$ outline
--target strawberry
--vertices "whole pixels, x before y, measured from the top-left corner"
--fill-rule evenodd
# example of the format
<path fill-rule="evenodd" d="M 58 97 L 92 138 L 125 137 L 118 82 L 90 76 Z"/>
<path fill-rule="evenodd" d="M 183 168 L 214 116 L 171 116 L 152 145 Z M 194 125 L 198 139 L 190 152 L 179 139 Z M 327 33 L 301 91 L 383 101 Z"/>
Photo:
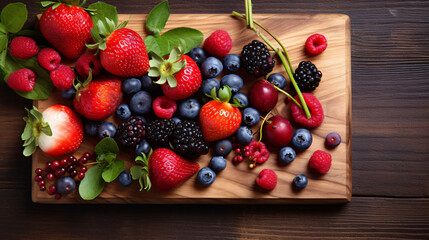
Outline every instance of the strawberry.
<path fill-rule="evenodd" d="M 38 145 L 42 151 L 51 156 L 56 157 L 72 153 L 76 151 L 82 142 L 84 133 L 81 119 L 75 112 L 68 107 L 63 105 L 53 105 L 44 110 L 42 115 L 35 106 L 30 110 L 26 109 L 28 113 L 28 116 L 23 118 L 27 123 L 21 137 L 24 142 L 24 156 L 29 156 L 33 154 Z"/>
<path fill-rule="evenodd" d="M 184 54 L 180 47 L 175 47 L 167 58 L 163 58 L 152 52 L 151 54 L 152 58 L 150 62 L 149 77 L 159 77 L 159 80 L 154 83 L 162 85 L 163 94 L 174 100 L 186 99 L 196 92 L 197 92 L 201 85 L 202 81 L 201 73 L 199 68 L 192 58 Z"/>
<path fill-rule="evenodd" d="M 158 148 L 153 151 L 149 158 L 149 174 L 151 182 L 153 187 L 160 190 L 167 191 L 172 189 L 176 187 L 185 181 L 193 175 L 199 171 L 200 167 L 197 163 L 189 161 L 181 157 L 171 150 L 166 148 Z"/>
<path fill-rule="evenodd" d="M 73 103 L 75 110 L 87 118 L 91 120 L 97 121 L 106 119 L 109 116 L 113 114 L 121 102 L 123 95 L 121 91 L 121 80 L 115 76 L 109 75 L 102 76 L 97 78 L 93 81 L 91 81 L 92 77 L 92 74 L 90 74 L 87 80 L 83 83 L 76 86 L 77 91 Z"/>
<path fill-rule="evenodd" d="M 42 15 L 40 21 L 40 29 L 43 35 L 61 54 L 70 59 L 77 59 L 86 49 L 85 44 L 91 42 L 91 35 L 90 31 L 93 26 L 92 20 L 89 14 L 81 7 L 63 3 L 56 7 L 54 6 L 49 7 Z M 56 4 L 53 1 L 52 4 Z"/>
<path fill-rule="evenodd" d="M 201 108 L 199 117 L 202 130 L 205 141 L 216 141 L 230 136 L 236 132 L 240 126 L 242 118 L 241 111 L 237 108 L 241 106 L 238 99 L 234 98 L 234 104 L 229 103 L 231 92 L 230 87 L 226 85 L 219 89 L 219 99 L 216 95 L 216 90 L 214 87 L 211 92 L 211 97 L 214 99 L 207 103 Z"/>
<path fill-rule="evenodd" d="M 144 41 L 138 33 L 133 30 L 126 28 L 125 27 L 128 21 L 122 23 L 116 27 L 114 21 L 106 19 L 106 23 L 100 20 L 97 23 L 97 31 L 95 28 L 91 29 L 91 34 L 96 44 L 87 44 L 87 47 L 91 49 L 100 49 L 100 61 L 103 68 L 112 74 L 123 77 L 135 77 L 145 75 L 149 68 L 149 60 Z"/>

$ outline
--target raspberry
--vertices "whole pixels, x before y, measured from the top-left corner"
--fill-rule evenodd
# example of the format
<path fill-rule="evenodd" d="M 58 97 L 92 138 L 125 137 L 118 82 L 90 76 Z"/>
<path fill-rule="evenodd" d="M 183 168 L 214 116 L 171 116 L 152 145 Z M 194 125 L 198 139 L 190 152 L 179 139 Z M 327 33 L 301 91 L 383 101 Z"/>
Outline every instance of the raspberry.
<path fill-rule="evenodd" d="M 277 177 L 276 173 L 272 170 L 268 169 L 263 169 L 259 174 L 256 179 L 256 183 L 261 187 L 267 190 L 271 190 L 274 189 L 277 183 Z"/>
<path fill-rule="evenodd" d="M 49 71 L 51 71 L 59 67 L 61 61 L 61 57 L 58 52 L 51 48 L 43 48 L 38 54 L 38 61 L 41 66 Z"/>
<path fill-rule="evenodd" d="M 214 56 L 221 57 L 227 56 L 232 47 L 232 40 L 228 33 L 229 32 L 227 32 L 223 30 L 217 30 L 214 32 L 205 40 L 204 45 L 204 50 L 208 53 Z"/>
<path fill-rule="evenodd" d="M 331 166 L 332 158 L 330 154 L 321 150 L 318 150 L 314 152 L 309 161 L 309 165 L 312 169 L 313 168 L 319 172 L 319 173 L 324 174 L 328 172 Z"/>
<path fill-rule="evenodd" d="M 56 87 L 61 90 L 66 90 L 70 89 L 73 85 L 73 82 L 76 76 L 74 71 L 71 67 L 64 65 L 60 64 L 59 67 L 54 70 L 53 69 L 50 73 L 50 77 L 55 87 Z"/>
<path fill-rule="evenodd" d="M 159 96 L 161 97 L 157 97 L 153 102 L 153 105 L 152 105 L 155 115 L 160 118 L 170 119 L 173 115 L 174 113 L 177 109 L 177 105 L 174 100 L 171 99 L 165 96 Z"/>
<path fill-rule="evenodd" d="M 20 69 L 13 72 L 8 76 L 7 81 L 8 84 L 12 89 L 21 91 L 26 92 L 32 91 L 35 85 L 36 77 L 35 73 L 32 70 L 28 69 Z"/>
<path fill-rule="evenodd" d="M 248 159 L 252 162 L 249 166 L 250 168 L 254 168 L 255 167 L 257 163 L 262 163 L 268 160 L 270 154 L 264 143 L 253 140 L 252 140 L 248 145 L 243 148 L 244 154 L 244 156 L 250 158 Z M 236 160 L 242 161 L 242 158 L 240 159 L 237 158 Z"/>
<path fill-rule="evenodd" d="M 324 114 L 322 106 L 318 100 L 315 96 L 309 93 L 302 93 L 302 94 L 311 114 L 311 117 L 309 118 L 306 117 L 305 112 L 294 103 L 292 103 L 291 107 L 292 115 L 294 119 L 296 122 L 308 127 L 316 127 L 320 126 L 323 121 L 324 117 Z M 299 97 L 295 95 L 295 99 L 299 102 L 300 102 Z"/>
<path fill-rule="evenodd" d="M 322 35 L 317 33 L 312 35 L 306 40 L 305 46 L 306 50 L 312 54 L 319 54 L 323 52 L 327 47 L 327 41 L 325 37 Z"/>
<path fill-rule="evenodd" d="M 21 36 L 14 38 L 11 42 L 10 47 L 9 49 L 12 56 L 16 58 L 22 59 L 26 59 L 34 56 L 39 52 L 39 48 L 34 40 L 28 37 Z"/>
<path fill-rule="evenodd" d="M 101 73 L 101 64 L 99 58 L 99 57 L 87 52 L 87 53 L 82 54 L 79 58 L 76 63 L 76 69 L 78 74 L 83 77 L 87 77 L 89 74 L 89 70 L 91 69 L 93 77 Z"/>

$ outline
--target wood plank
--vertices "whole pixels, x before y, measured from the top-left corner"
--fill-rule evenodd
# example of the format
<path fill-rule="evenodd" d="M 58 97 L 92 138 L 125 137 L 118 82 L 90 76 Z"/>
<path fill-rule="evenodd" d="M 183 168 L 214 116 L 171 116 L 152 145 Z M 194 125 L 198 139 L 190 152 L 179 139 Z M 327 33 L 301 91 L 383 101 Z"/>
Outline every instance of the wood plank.
<path fill-rule="evenodd" d="M 232 164 L 232 153 L 228 158 L 230 166 L 219 174 L 214 184 L 206 189 L 197 184 L 195 175 L 183 185 L 167 193 L 157 191 L 153 189 L 149 193 L 136 191 L 137 184 L 125 189 L 117 183 L 108 184 L 103 193 L 93 203 L 216 203 L 242 203 L 250 200 L 260 203 L 275 203 L 298 202 L 294 199 L 303 199 L 309 202 L 342 202 L 350 200 L 351 194 L 351 144 L 350 137 L 351 115 L 350 102 L 351 98 L 350 57 L 350 41 L 349 18 L 344 15 L 273 15 L 265 14 L 255 15 L 255 19 L 267 26 L 288 46 L 288 50 L 294 66 L 298 65 L 301 60 L 308 59 L 313 61 L 323 73 L 321 86 L 314 93 L 322 103 L 325 113 L 325 119 L 323 124 L 312 131 L 314 140 L 310 149 L 299 154 L 296 160 L 287 166 L 279 164 L 277 160 L 278 148 L 270 148 L 271 154 L 269 161 L 256 169 L 249 169 L 246 163 Z M 216 29 L 226 29 L 233 39 L 234 45 L 231 52 L 239 53 L 244 45 L 256 38 L 253 32 L 244 30 L 244 21 L 235 19 L 229 15 L 217 14 L 209 15 L 172 15 L 165 30 L 180 26 L 189 26 L 200 30 L 207 36 Z M 308 168 L 308 160 L 313 152 L 319 148 L 330 152 L 333 156 L 333 165 L 329 173 L 323 176 L 314 174 Z M 323 54 L 313 57 L 306 55 L 303 44 L 308 36 L 317 31 L 323 33 L 329 40 L 329 47 Z M 259 191 L 254 182 L 257 175 L 264 168 L 274 169 L 279 177 L 279 184 L 272 192 Z M 82 202 L 76 193 L 60 201 L 55 200 L 44 192 L 39 191 L 36 183 L 33 183 L 33 198 L 34 202 L 61 203 Z M 343 138 L 343 143 L 335 149 L 326 150 L 324 146 L 324 137 L 331 131 L 338 131 Z M 292 180 L 298 173 L 304 173 L 310 177 L 310 183 L 304 191 L 297 191 L 292 188 Z M 282 115 L 290 118 L 290 103 L 286 100 L 286 96 L 282 95 L 272 115 Z M 52 97 L 44 101 L 38 101 L 37 105 L 40 111 L 53 104 L 71 104 L 61 99 L 57 91 Z M 146 15 L 134 15 L 127 26 L 143 35 L 143 25 Z M 39 151 L 33 156 L 33 168 L 44 166 L 46 162 L 54 159 Z M 91 138 L 87 138 L 78 151 L 76 156 L 80 156 L 83 152 L 92 150 L 98 140 Z M 127 160 L 127 169 L 132 165 L 134 156 L 123 150 L 119 158 Z M 256 79 L 248 75 L 242 75 L 245 80 L 244 92 L 248 91 Z M 207 166 L 211 156 L 207 155 L 197 159 L 201 166 Z M 273 72 L 285 73 L 280 63 Z M 129 17 L 121 14 L 120 19 L 125 20 Z M 289 29 L 284 29 L 283 25 L 288 25 Z M 117 121 L 111 116 L 110 121 Z M 315 25 L 316 22 L 324 25 Z"/>
<path fill-rule="evenodd" d="M 0 211 L 2 215 L 0 223 L 3 239 L 26 239 L 30 236 L 36 236 L 40 239 L 82 239 L 82 235 L 87 239 L 134 239 L 138 236 L 148 239 L 300 239 L 429 239 L 429 199 L 367 198 L 353 197 L 351 203 L 340 205 L 180 205 L 147 205 L 143 206 L 131 205 L 56 205 L 34 204 L 29 201 L 30 191 L 14 190 L 2 190 L 0 194 Z"/>

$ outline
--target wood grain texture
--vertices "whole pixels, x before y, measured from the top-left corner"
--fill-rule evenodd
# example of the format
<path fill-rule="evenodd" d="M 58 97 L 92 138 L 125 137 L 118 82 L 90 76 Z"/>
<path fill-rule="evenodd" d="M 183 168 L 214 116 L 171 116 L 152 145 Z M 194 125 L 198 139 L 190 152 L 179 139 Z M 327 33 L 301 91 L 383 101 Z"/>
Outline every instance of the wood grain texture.
<path fill-rule="evenodd" d="M 271 153 L 268 161 L 254 169 L 250 169 L 247 161 L 237 164 L 232 163 L 233 153 L 227 157 L 228 167 L 218 174 L 215 183 L 208 187 L 202 187 L 197 183 L 196 175 L 177 188 L 166 193 L 153 189 L 149 192 L 139 192 L 137 181 L 130 188 L 123 188 L 117 181 L 107 184 L 101 196 L 90 203 L 244 203 L 250 201 L 257 203 L 286 203 L 299 202 L 306 203 L 343 202 L 351 199 L 351 155 L 350 126 L 351 122 L 350 58 L 349 18 L 344 15 L 271 15 L 263 14 L 254 16 L 255 20 L 266 26 L 283 42 L 290 46 L 288 50 L 293 66 L 297 66 L 299 62 L 306 59 L 312 61 L 323 73 L 321 85 L 312 93 L 320 100 L 326 115 L 322 126 L 312 129 L 313 139 L 312 146 L 307 150 L 298 154 L 294 162 L 288 165 L 278 163 L 277 154 L 280 148 L 269 148 Z M 216 29 L 226 29 L 233 40 L 232 53 L 240 53 L 243 46 L 256 38 L 254 32 L 245 29 L 245 21 L 223 14 L 208 14 L 206 15 L 171 15 L 165 30 L 181 26 L 187 26 L 198 29 L 207 37 Z M 308 160 L 314 151 L 320 149 L 327 151 L 332 155 L 333 163 L 328 174 L 320 175 L 308 168 Z M 303 45 L 307 37 L 318 30 L 329 39 L 329 47 L 323 54 L 313 57 L 306 54 Z M 265 168 L 272 169 L 278 174 L 278 185 L 271 192 L 263 191 L 256 186 L 255 180 L 259 172 Z M 58 201 L 45 192 L 41 192 L 36 182 L 33 182 L 33 201 L 45 203 L 64 203 L 83 202 L 75 190 L 75 194 Z M 281 95 L 272 115 L 282 115 L 291 120 L 290 104 L 285 95 Z M 326 134 L 336 130 L 342 137 L 341 145 L 333 149 L 325 149 L 324 144 Z M 62 99 L 59 91 L 47 100 L 36 102 L 40 112 L 54 104 L 72 104 Z M 298 191 L 292 187 L 292 179 L 301 172 L 309 176 L 309 184 L 304 191 Z M 127 26 L 144 36 L 143 27 L 146 15 L 134 15 Z M 46 162 L 55 160 L 39 150 L 33 157 L 33 169 L 45 166 Z M 99 139 L 92 138 L 85 140 L 75 156 L 79 157 L 85 152 L 92 152 Z M 123 149 L 119 159 L 126 160 L 126 170 L 134 164 L 134 152 Z M 242 91 L 247 92 L 257 79 L 243 72 L 239 74 L 244 78 L 245 86 Z M 207 166 L 212 155 L 208 154 L 197 159 L 201 167 Z M 285 70 L 281 64 L 277 64 L 273 72 L 279 72 L 285 75 Z M 120 20 L 126 20 L 128 15 L 120 15 Z M 120 122 L 111 116 L 110 121 Z M 253 131 L 258 132 L 258 126 L 254 126 Z M 284 24 L 289 26 L 287 30 L 283 29 Z M 295 123 L 294 128 L 301 127 Z"/>

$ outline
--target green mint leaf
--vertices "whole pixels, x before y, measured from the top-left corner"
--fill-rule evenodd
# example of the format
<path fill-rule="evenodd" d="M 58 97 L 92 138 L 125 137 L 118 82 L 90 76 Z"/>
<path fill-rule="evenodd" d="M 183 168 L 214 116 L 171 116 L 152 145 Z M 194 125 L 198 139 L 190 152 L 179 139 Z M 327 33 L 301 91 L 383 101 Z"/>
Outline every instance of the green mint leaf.
<path fill-rule="evenodd" d="M 101 2 L 97 2 L 88 6 L 88 9 L 94 13 L 91 17 L 94 23 L 95 23 L 99 22 L 97 21 L 102 21 L 104 25 L 104 26 L 108 26 L 108 23 L 106 22 L 106 18 L 112 20 L 115 26 L 118 24 L 118 14 L 115 6 Z M 94 28 L 99 32 L 99 31 L 98 27 L 94 24 Z"/>
<path fill-rule="evenodd" d="M 120 174 L 120 173 L 124 171 L 125 165 L 124 161 L 120 160 L 115 160 L 103 170 L 102 174 L 102 178 L 103 178 L 105 182 L 111 182 L 117 178 Z"/>
<path fill-rule="evenodd" d="M 8 43 L 8 35 L 0 32 L 0 52 L 2 52 L 7 49 Z"/>
<path fill-rule="evenodd" d="M 170 10 L 169 8 L 168 1 L 163 1 L 153 8 L 149 14 L 147 18 L 146 25 L 146 27 L 150 34 L 152 34 L 156 36 L 160 35 L 165 26 L 170 14 Z"/>
<path fill-rule="evenodd" d="M 99 163 L 98 165 L 91 167 L 85 174 L 85 178 L 83 178 L 79 185 L 79 193 L 81 197 L 85 200 L 91 200 L 95 198 L 102 192 L 104 188 L 105 182 L 102 177 L 103 170 L 104 168 Z"/>
<path fill-rule="evenodd" d="M 95 149 L 95 153 L 98 155 L 105 155 L 109 153 L 113 153 L 117 155 L 119 155 L 119 148 L 117 144 L 113 138 L 105 137 L 107 138 L 103 138 L 96 146 Z"/>
<path fill-rule="evenodd" d="M 104 156 L 104 160 L 108 162 L 109 164 L 113 162 L 113 160 L 115 160 L 117 156 L 116 154 L 112 153 L 107 153 L 102 156 Z"/>
<path fill-rule="evenodd" d="M 0 68 L 4 68 L 5 67 L 7 52 L 7 50 L 3 49 L 5 50 L 0 51 Z M 0 78 L 2 75 L 4 74 L 0 74 Z"/>
<path fill-rule="evenodd" d="M 169 42 L 171 48 L 181 45 L 182 49 L 184 53 L 187 53 L 193 48 L 200 45 L 203 40 L 203 34 L 198 30 L 190 28 L 185 27 L 181 27 L 179 28 L 175 28 L 168 31 L 161 35 L 163 37 L 167 38 Z M 172 49 L 168 49 L 167 53 L 171 52 Z"/>
<path fill-rule="evenodd" d="M 169 43 L 168 39 L 162 36 L 156 37 L 149 35 L 144 40 L 146 47 L 148 53 L 153 52 L 162 57 L 163 57 L 170 53 L 171 49 L 170 43 Z"/>
<path fill-rule="evenodd" d="M 5 6 L 2 11 L 0 16 L 1 20 L 1 22 L 6 28 L 10 33 L 15 33 L 21 30 L 26 21 L 27 21 L 28 13 L 27 9 L 25 4 L 17 2 L 18 3 L 11 3 Z"/>
<path fill-rule="evenodd" d="M 38 64 L 37 57 L 33 57 L 28 59 L 19 59 L 12 57 L 9 52 L 5 59 L 4 66 L 0 66 L 0 70 L 1 74 L 0 75 L 6 83 L 9 74 L 19 69 L 27 68 L 33 71 L 37 75 L 35 86 L 32 91 L 28 92 L 14 91 L 20 96 L 28 99 L 35 100 L 47 99 L 51 94 L 53 87 L 52 81 L 50 78 L 49 72 L 44 69 Z"/>
<path fill-rule="evenodd" d="M 8 32 L 5 26 L 5 25 L 0 22 L 0 33 L 8 34 Z"/>
<path fill-rule="evenodd" d="M 140 166 L 134 166 L 130 168 L 130 172 L 133 180 L 136 180 L 142 177 L 143 176 L 142 167 Z"/>
<path fill-rule="evenodd" d="M 49 1 L 42 1 L 40 2 L 43 8 L 47 7 L 56 3 L 57 2 Z"/>

